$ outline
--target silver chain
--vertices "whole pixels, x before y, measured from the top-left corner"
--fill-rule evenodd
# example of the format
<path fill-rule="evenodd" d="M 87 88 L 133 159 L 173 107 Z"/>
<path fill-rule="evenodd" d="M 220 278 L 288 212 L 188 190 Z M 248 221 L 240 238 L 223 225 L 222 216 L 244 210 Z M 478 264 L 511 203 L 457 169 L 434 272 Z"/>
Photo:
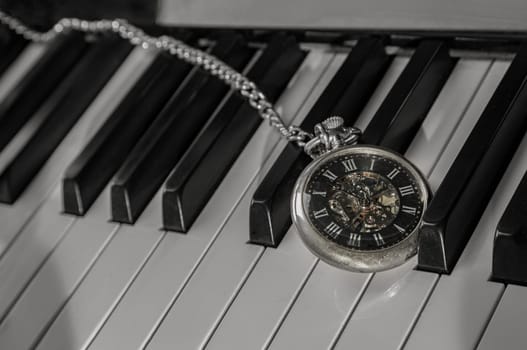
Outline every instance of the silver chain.
<path fill-rule="evenodd" d="M 135 46 L 139 46 L 145 49 L 154 48 L 168 53 L 182 60 L 200 68 L 222 81 L 242 95 L 264 120 L 269 121 L 270 125 L 278 130 L 285 139 L 302 147 L 311 139 L 312 135 L 297 126 L 286 126 L 272 104 L 256 84 L 221 60 L 216 57 L 196 48 L 189 46 L 181 41 L 166 35 L 156 37 L 148 35 L 144 31 L 122 19 L 89 21 L 76 18 L 64 18 L 59 21 L 50 29 L 46 32 L 41 32 L 31 29 L 16 18 L 0 10 L 0 22 L 29 41 L 47 43 L 63 33 L 74 30 L 86 33 L 94 33 L 113 32 L 129 42 Z"/>

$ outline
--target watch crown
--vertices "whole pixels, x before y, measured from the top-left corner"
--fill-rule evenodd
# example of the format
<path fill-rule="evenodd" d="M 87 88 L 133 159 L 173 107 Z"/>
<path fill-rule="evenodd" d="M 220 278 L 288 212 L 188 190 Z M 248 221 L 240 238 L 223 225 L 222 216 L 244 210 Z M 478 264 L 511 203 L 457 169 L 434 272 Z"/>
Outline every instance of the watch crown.
<path fill-rule="evenodd" d="M 323 125 L 326 130 L 335 130 L 341 128 L 344 124 L 344 120 L 342 117 L 338 116 L 331 116 L 322 122 Z"/>

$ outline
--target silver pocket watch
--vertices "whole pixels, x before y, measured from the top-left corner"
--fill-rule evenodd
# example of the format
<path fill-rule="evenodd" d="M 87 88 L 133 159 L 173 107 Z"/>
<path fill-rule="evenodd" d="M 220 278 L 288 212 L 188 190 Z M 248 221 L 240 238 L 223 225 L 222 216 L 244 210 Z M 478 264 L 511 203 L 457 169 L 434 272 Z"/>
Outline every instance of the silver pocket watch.
<path fill-rule="evenodd" d="M 428 187 L 422 175 L 412 164 L 399 154 L 381 147 L 356 144 L 360 134 L 360 129 L 344 127 L 342 118 L 332 117 L 315 127 L 315 137 L 305 145 L 305 149 L 314 159 L 301 174 L 295 185 L 291 201 L 292 218 L 304 243 L 313 253 L 324 261 L 337 267 L 357 272 L 372 272 L 386 270 L 400 265 L 417 253 L 417 236 L 423 214 L 427 205 L 429 194 Z"/>

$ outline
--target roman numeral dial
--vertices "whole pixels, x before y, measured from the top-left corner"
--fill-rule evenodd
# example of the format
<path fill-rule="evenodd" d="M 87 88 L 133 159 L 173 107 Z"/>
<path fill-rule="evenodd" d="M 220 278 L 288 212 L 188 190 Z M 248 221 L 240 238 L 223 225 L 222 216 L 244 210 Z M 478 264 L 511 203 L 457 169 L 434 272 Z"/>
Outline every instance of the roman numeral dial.
<path fill-rule="evenodd" d="M 404 164 L 393 159 L 372 154 L 354 154 L 336 157 L 322 164 L 311 173 L 305 191 L 310 194 L 308 213 L 311 226 L 322 236 L 331 241 L 353 250 L 376 250 L 388 248 L 400 242 L 413 233 L 418 226 L 423 212 L 423 204 L 420 200 L 420 189 L 416 179 Z"/>
<path fill-rule="evenodd" d="M 327 170 L 323 173 L 323 177 L 324 176 L 330 180 L 331 181 L 335 181 L 337 179 L 337 175 L 335 175 L 331 170 Z"/>
<path fill-rule="evenodd" d="M 357 170 L 357 165 L 356 167 L 355 160 L 353 159 L 346 159 L 341 163 L 343 166 L 346 172 L 351 172 Z"/>

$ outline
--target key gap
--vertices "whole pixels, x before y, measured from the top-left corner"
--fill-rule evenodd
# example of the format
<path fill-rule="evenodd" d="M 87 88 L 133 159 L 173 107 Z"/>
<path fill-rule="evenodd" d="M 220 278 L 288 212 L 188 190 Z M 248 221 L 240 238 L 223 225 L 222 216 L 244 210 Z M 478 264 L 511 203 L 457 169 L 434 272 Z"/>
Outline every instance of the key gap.
<path fill-rule="evenodd" d="M 400 345 L 397 350 L 402 350 L 406 345 L 406 344 L 414 329 L 421 316 L 421 315 L 429 301 L 433 293 L 433 292 L 438 284 L 441 277 L 441 274 L 437 274 L 437 275 L 432 286 L 427 293 L 424 300 L 422 304 L 419 308 L 417 313 L 413 319 L 411 324 L 409 328 L 403 338 Z M 416 271 L 418 270 L 413 270 Z"/>
<path fill-rule="evenodd" d="M 502 299 L 506 289 L 507 285 L 506 283 L 505 285 L 503 285 L 497 299 L 494 302 L 494 304 L 491 311 L 488 316 L 482 329 L 476 341 L 476 343 L 474 349 L 478 348 L 481 342 L 496 311 L 499 304 Z"/>
<path fill-rule="evenodd" d="M 114 302 L 112 304 L 110 308 L 99 322 L 94 332 L 90 336 L 82 350 L 88 349 L 92 344 L 107 322 L 114 312 L 117 307 L 125 296 L 145 267 L 159 246 L 166 236 L 168 232 L 164 231 L 160 236 L 157 241 L 153 246 L 140 266 L 135 272 L 132 277 L 121 291 Z"/>
<path fill-rule="evenodd" d="M 266 249 L 265 246 L 258 254 L 254 259 L 240 282 L 237 286 L 234 293 L 229 299 L 224 309 L 222 310 L 220 315 L 215 322 L 205 337 L 205 339 L 200 347 L 200 350 L 205 349 L 210 341 L 216 330 L 219 326 L 235 300 L 245 285 L 249 277 L 252 273 L 258 263 L 261 259 Z"/>
<path fill-rule="evenodd" d="M 293 295 L 293 297 L 280 317 L 276 325 L 273 329 L 270 335 L 264 344 L 262 349 L 267 350 L 272 343 L 276 336 L 283 323 L 287 317 L 292 308 L 295 304 L 302 291 L 309 280 L 320 260 L 318 259 L 319 258 L 315 259 L 303 280 Z"/>
<path fill-rule="evenodd" d="M 75 285 L 72 291 L 55 311 L 36 337 L 33 344 L 31 346 L 32 349 L 36 347 L 40 342 L 46 334 L 57 318 L 63 309 L 81 285 L 88 275 L 99 258 L 113 239 L 118 231 L 121 225 L 116 225 L 109 236 L 97 252 L 90 262 L 88 267 L 83 271 L 82 275 Z"/>

